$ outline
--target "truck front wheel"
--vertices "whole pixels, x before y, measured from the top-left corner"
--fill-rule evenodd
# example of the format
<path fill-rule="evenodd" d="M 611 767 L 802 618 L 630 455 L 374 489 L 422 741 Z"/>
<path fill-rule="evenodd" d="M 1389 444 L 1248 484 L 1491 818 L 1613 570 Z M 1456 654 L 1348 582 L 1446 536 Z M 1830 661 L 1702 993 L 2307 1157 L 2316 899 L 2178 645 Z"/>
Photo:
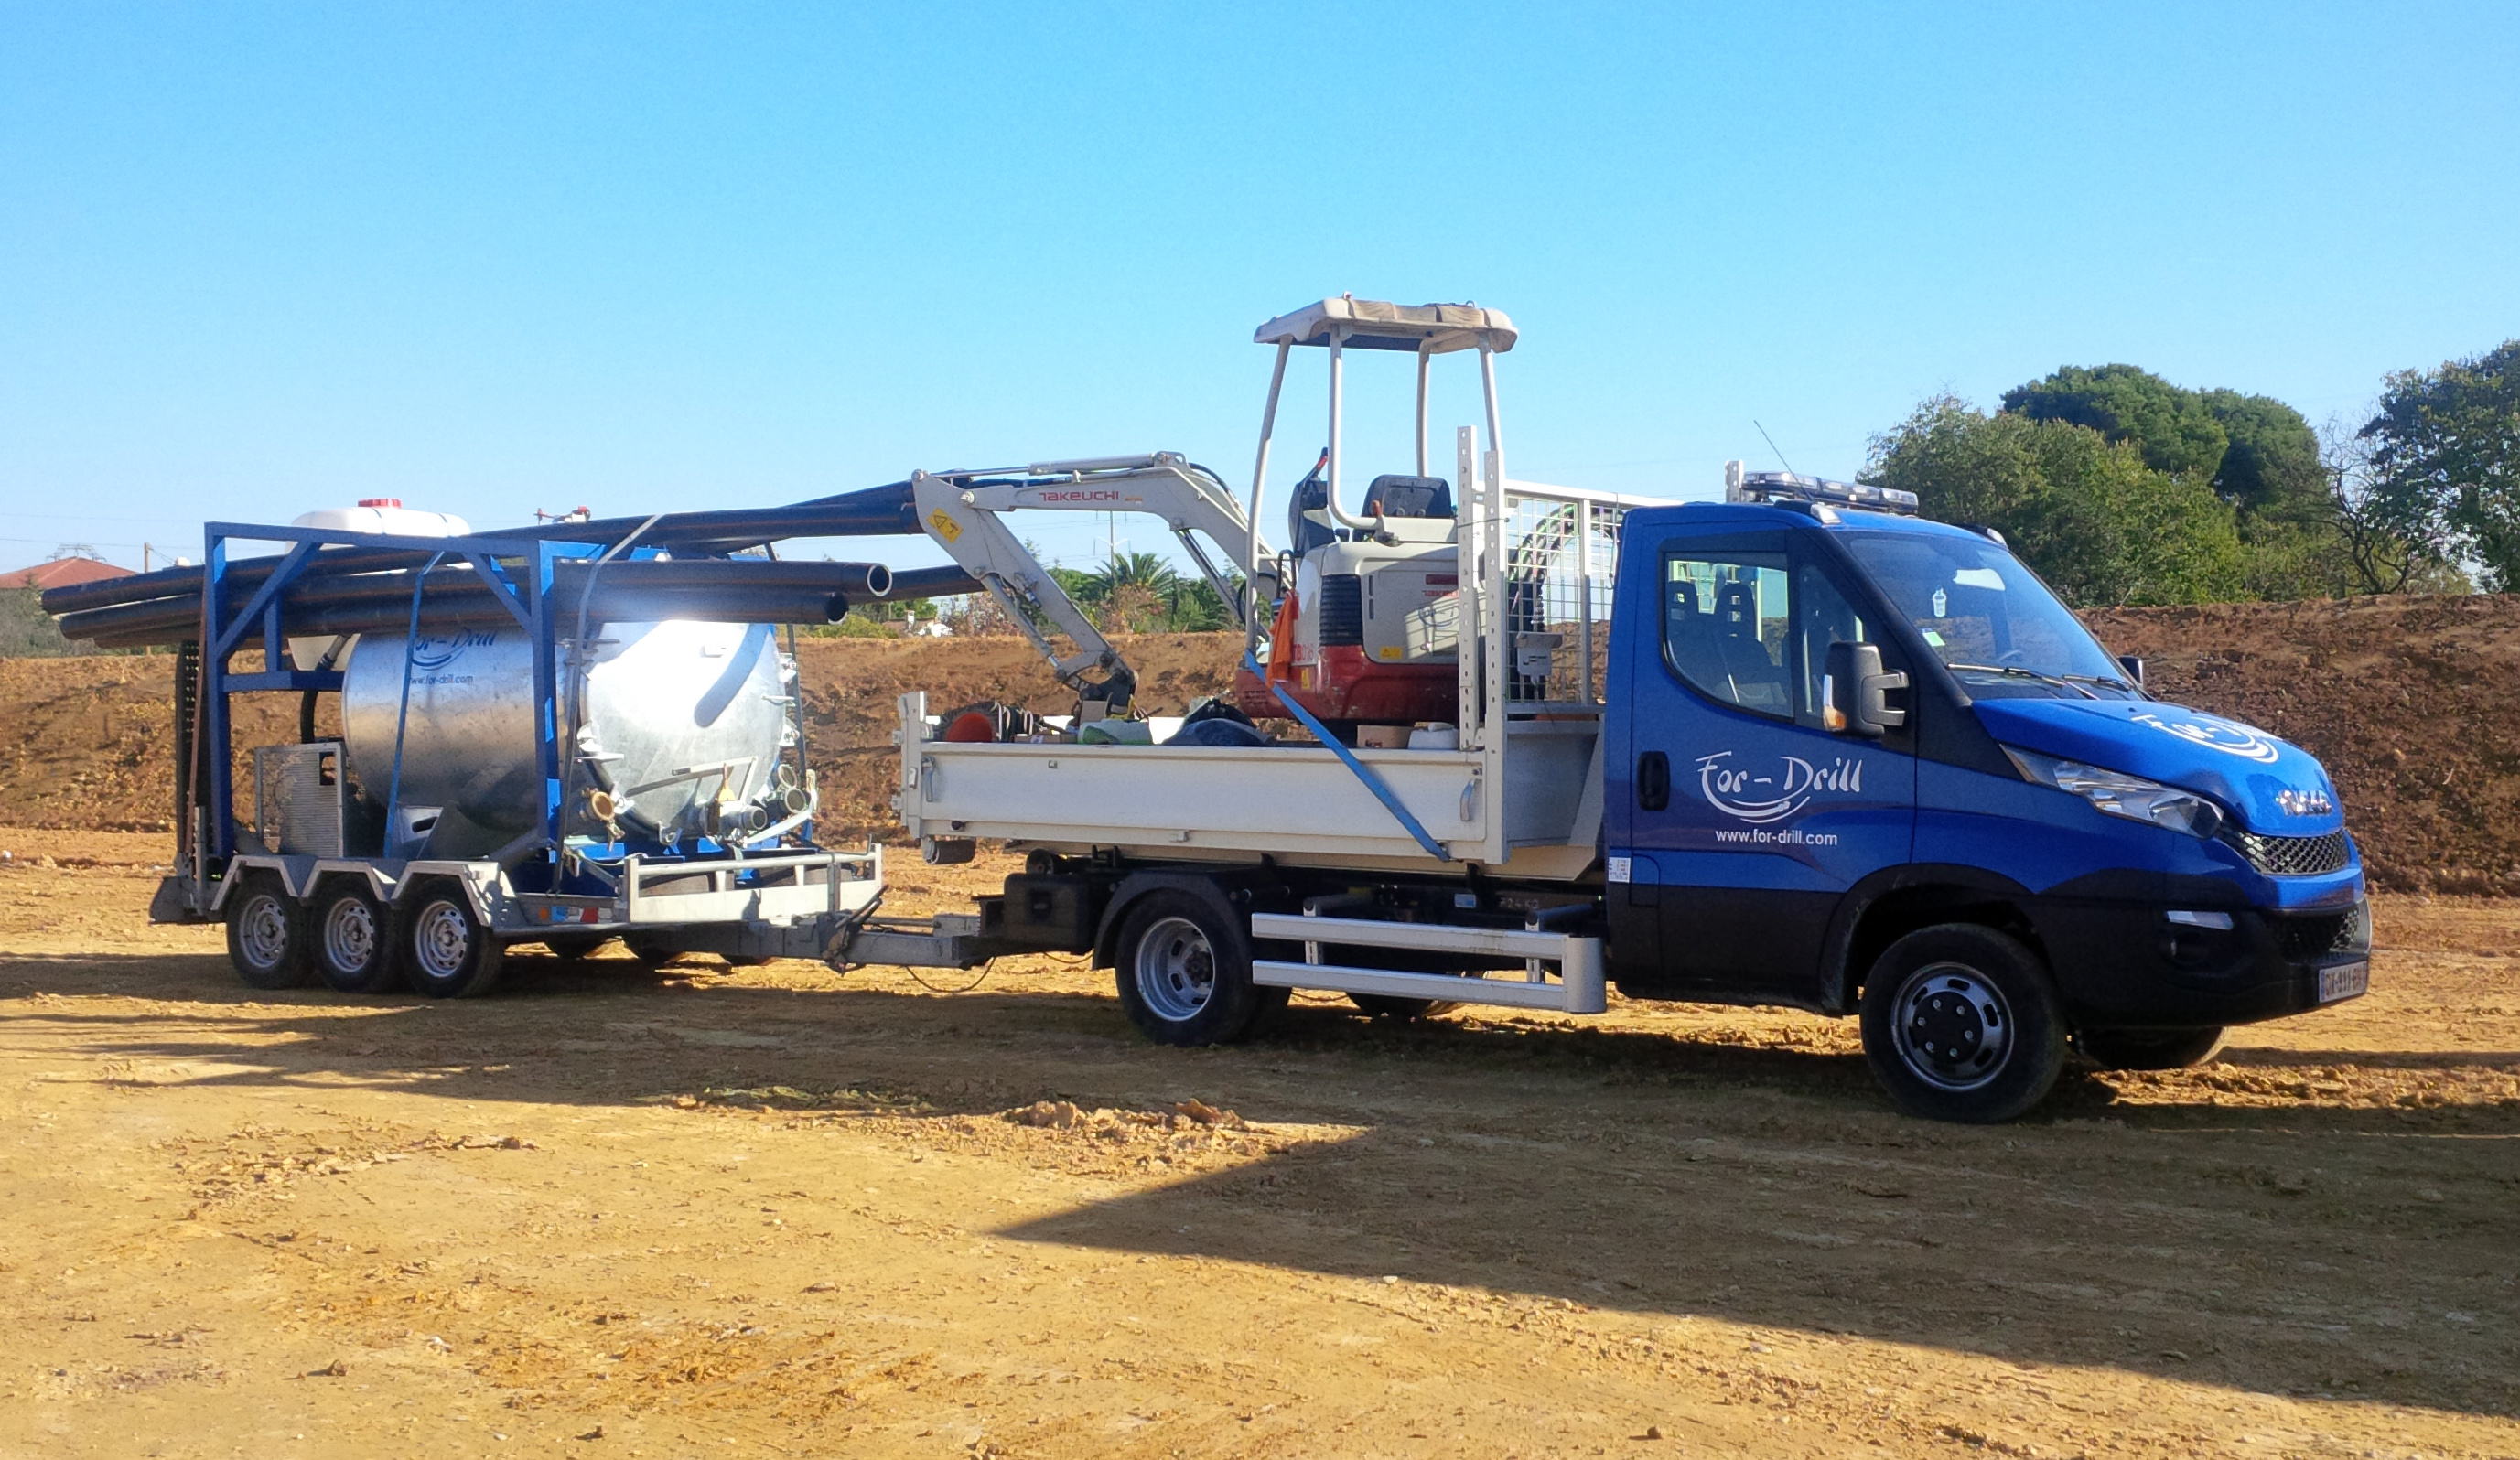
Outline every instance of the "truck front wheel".
<path fill-rule="evenodd" d="M 1268 1011 L 1283 1004 L 1285 990 L 1260 988 L 1251 982 L 1249 938 L 1236 919 L 1192 892 L 1161 890 L 1150 893 L 1129 908 L 1115 949 L 1114 971 L 1119 998 L 1128 1017 L 1149 1040 L 1173 1046 L 1196 1046 L 1235 1042 L 1246 1038 Z"/>
<path fill-rule="evenodd" d="M 1983 1124 L 2010 1121 L 2031 1109 L 2048 1094 L 2062 1067 L 2067 1040 L 2057 996 L 2041 959 L 2018 941 L 1993 929 L 1973 924 L 1943 924 L 1913 932 L 1891 946 L 1869 971 L 1860 1012 L 1864 1049 L 1875 1076 L 1899 1104 L 1913 1114 L 1937 1120 Z"/>

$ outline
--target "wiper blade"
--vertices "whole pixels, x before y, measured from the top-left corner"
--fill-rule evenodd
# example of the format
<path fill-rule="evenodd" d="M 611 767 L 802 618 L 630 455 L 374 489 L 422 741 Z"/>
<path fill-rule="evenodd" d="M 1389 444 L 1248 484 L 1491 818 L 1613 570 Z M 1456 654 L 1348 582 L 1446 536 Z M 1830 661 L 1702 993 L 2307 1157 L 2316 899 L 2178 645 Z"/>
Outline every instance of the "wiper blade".
<path fill-rule="evenodd" d="M 2076 674 L 2067 674 L 2057 677 L 2070 682 L 2097 685 L 2134 693 L 2141 693 L 2140 686 L 2116 677 Z"/>
<path fill-rule="evenodd" d="M 2027 678 L 2057 687 L 2070 689 L 2086 698 L 2099 698 L 2089 687 L 2074 681 L 2092 677 L 2079 676 L 2054 676 L 2019 666 L 1993 665 L 1959 662 L 1946 662 L 1947 669 L 1958 672 L 1971 672 Z"/>

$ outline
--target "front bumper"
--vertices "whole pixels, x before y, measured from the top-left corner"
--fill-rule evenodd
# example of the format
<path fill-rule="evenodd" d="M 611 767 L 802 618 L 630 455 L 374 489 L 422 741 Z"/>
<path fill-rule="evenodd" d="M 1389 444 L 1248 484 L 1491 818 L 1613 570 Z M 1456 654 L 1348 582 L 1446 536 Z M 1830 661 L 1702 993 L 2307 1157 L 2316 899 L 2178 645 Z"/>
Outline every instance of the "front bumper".
<path fill-rule="evenodd" d="M 2197 909 L 2160 904 L 2043 898 L 2029 909 L 2071 1020 L 2080 1027 L 2169 1028 L 2240 1025 L 2318 1009 L 2322 969 L 2369 958 L 2370 929 L 2368 900 L 2358 895 L 2353 902 L 2313 908 L 2269 908 L 2223 906 Z M 2228 929 L 2172 920 L 2172 912 L 2200 911 L 2229 918 Z"/>

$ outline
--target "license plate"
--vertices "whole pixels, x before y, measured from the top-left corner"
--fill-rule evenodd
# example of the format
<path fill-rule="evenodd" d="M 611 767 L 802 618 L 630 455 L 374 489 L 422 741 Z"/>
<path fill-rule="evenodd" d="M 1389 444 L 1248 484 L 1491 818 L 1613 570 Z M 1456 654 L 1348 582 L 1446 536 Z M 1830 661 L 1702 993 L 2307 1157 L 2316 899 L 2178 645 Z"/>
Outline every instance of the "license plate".
<path fill-rule="evenodd" d="M 2367 959 L 2323 967 L 2319 972 L 2318 1002 L 2322 1004 L 2364 995 L 2368 988 L 2369 965 Z"/>

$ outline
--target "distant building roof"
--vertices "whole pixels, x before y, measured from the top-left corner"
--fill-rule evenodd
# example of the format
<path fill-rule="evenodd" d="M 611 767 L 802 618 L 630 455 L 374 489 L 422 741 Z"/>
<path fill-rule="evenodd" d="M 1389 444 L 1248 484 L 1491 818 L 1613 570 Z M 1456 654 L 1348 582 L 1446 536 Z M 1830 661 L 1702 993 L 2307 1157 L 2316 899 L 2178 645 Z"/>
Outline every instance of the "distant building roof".
<path fill-rule="evenodd" d="M 0 589 L 48 589 L 132 575 L 133 570 L 84 556 L 68 556 L 0 574 Z"/>

